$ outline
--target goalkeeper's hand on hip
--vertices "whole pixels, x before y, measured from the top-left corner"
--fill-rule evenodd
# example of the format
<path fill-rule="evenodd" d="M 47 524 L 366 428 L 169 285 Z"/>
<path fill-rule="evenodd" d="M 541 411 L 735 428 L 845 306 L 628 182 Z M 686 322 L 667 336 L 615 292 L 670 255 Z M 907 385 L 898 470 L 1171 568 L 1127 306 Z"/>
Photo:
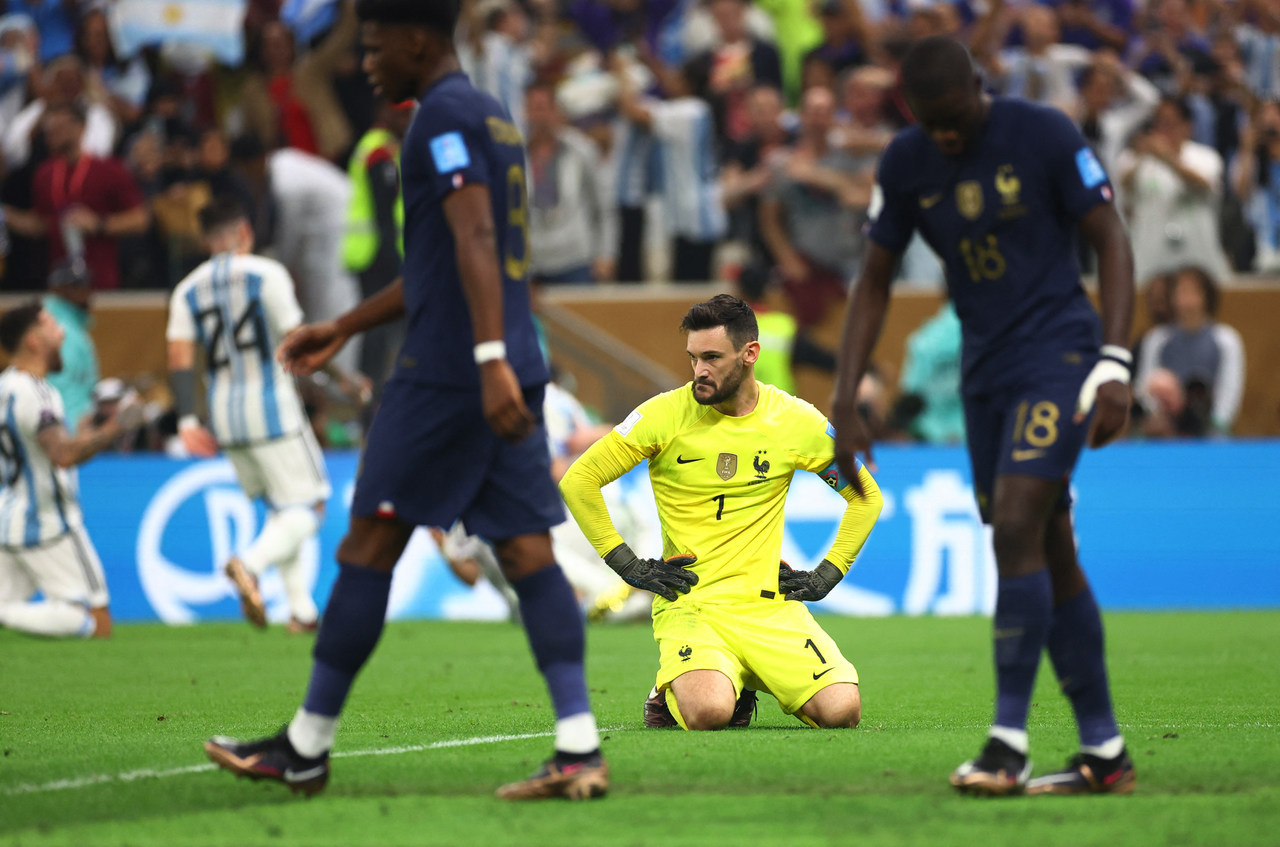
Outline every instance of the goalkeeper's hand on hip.
<path fill-rule="evenodd" d="M 824 559 L 813 571 L 799 570 L 792 569 L 786 562 L 780 562 L 779 577 L 779 591 L 786 596 L 786 600 L 805 601 L 821 601 L 843 577 L 843 573 L 835 566 Z"/>
<path fill-rule="evenodd" d="M 628 585 L 654 593 L 670 601 L 678 600 L 678 594 L 687 594 L 692 586 L 697 584 L 698 576 L 686 567 L 696 562 L 696 557 L 689 555 L 677 556 L 670 559 L 641 559 L 624 543 L 615 548 L 604 557 L 605 561 Z"/>

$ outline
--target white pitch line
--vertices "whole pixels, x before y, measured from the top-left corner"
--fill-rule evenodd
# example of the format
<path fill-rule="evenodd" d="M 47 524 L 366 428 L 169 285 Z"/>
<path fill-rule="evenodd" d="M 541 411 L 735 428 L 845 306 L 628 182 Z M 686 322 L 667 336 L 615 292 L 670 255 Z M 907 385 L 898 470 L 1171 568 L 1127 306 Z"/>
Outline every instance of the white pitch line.
<path fill-rule="evenodd" d="M 141 769 L 113 774 L 97 774 L 36 784 L 21 784 L 3 789 L 3 794 L 9 796 L 77 789 L 95 785 L 151 779 L 159 779 L 216 770 L 216 766 L 208 763 L 167 769 Z M 484 736 L 446 740 L 420 745 L 412 745 L 351 751 L 339 751 L 332 754 L 332 758 L 385 756 L 452 748 L 550 737 L 555 736 L 553 732 Z M 1280 724 L 1258 721 L 1221 724 L 1192 723 L 1150 724 L 1130 724 L 1122 726 L 1122 730 L 1153 730 L 1169 732 L 1210 729 L 1277 729 Z M 930 727 L 914 726 L 884 727 L 889 730 L 917 729 L 924 728 L 958 730 L 972 730 L 987 729 L 987 725 L 958 726 L 937 724 Z M 601 728 L 601 732 L 625 731 L 626 727 Z"/>
<path fill-rule="evenodd" d="M 36 784 L 22 784 L 3 789 L 3 793 L 8 796 L 78 789 L 95 785 L 151 779 L 162 779 L 170 777 L 216 770 L 216 766 L 210 763 L 166 769 L 141 769 L 113 774 L 96 774 Z M 332 754 L 332 758 L 360 757 L 395 755 L 441 749 L 550 737 L 554 736 L 554 732 L 485 736 L 445 740 L 427 744 L 349 751 L 339 751 Z M 617 731 L 621 728 L 614 728 L 601 731 Z"/>

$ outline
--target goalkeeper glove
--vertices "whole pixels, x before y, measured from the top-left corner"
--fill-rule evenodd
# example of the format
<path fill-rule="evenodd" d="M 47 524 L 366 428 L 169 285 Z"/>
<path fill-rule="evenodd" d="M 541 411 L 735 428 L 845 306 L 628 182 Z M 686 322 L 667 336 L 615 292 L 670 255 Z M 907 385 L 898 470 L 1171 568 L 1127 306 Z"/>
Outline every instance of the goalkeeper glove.
<path fill-rule="evenodd" d="M 626 543 L 615 548 L 604 557 L 605 561 L 628 585 L 654 593 L 670 601 L 677 601 L 677 593 L 688 594 L 691 586 L 697 584 L 698 576 L 685 568 L 696 561 L 696 557 L 687 555 L 673 557 L 667 560 L 657 559 L 639 559 Z"/>
<path fill-rule="evenodd" d="M 779 579 L 779 591 L 785 595 L 787 600 L 804 601 L 817 601 L 823 599 L 843 577 L 843 573 L 836 567 L 824 559 L 814 571 L 794 570 L 784 562 L 780 562 Z"/>

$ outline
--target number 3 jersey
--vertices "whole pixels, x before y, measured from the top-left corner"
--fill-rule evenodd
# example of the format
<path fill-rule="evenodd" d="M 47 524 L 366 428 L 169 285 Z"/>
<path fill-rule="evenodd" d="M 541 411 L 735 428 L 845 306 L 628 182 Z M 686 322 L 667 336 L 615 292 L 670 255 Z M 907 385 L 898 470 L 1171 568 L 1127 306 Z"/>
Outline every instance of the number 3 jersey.
<path fill-rule="evenodd" d="M 290 275 L 281 264 L 265 257 L 225 253 L 210 258 L 179 283 L 171 297 L 167 335 L 169 341 L 192 341 L 205 351 L 209 426 L 221 446 L 232 447 L 259 444 L 298 432 L 306 422 L 293 380 L 276 361 L 274 351 L 284 335 L 303 321 Z"/>
<path fill-rule="evenodd" d="M 963 389 L 966 394 L 980 394 L 1012 387 L 1056 369 L 1064 362 L 1077 365 L 1096 355 L 1101 343 L 1100 322 L 1082 287 L 1077 252 L 1077 223 L 1096 204 L 1113 202 L 1113 192 L 1103 167 L 1069 118 L 1054 109 L 1019 100 L 995 98 L 986 123 L 961 157 L 944 156 L 920 127 L 910 127 L 896 136 L 881 160 L 871 209 L 870 238 L 888 251 L 900 255 L 917 229 L 945 265 L 947 285 L 963 328 Z"/>
<path fill-rule="evenodd" d="M 46 380 L 12 367 L 0 373 L 0 494 L 0 547 L 17 548 L 38 546 L 65 534 L 68 530 L 83 525 L 79 501 L 76 469 L 57 468 L 49 459 L 38 441 L 38 435 L 45 427 L 64 425 L 64 408 L 61 396 Z"/>
<path fill-rule="evenodd" d="M 849 502 L 826 560 L 846 572 L 863 545 L 879 513 L 881 500 L 876 484 L 863 468 L 858 469 L 868 496 L 860 499 L 835 469 L 833 431 L 817 408 L 772 386 L 760 382 L 758 406 L 746 416 L 727 416 L 695 401 L 690 384 L 649 399 L 576 461 L 560 484 L 567 507 L 601 557 L 624 541 L 609 521 L 599 489 L 646 459 L 663 534 L 663 556 L 696 555 L 692 569 L 700 578 L 689 596 L 699 602 L 735 602 L 776 598 L 784 522 L 784 507 L 794 471 L 807 470 L 818 474 Z M 654 556 L 652 551 L 635 550 L 640 557 Z M 655 610 L 667 602 L 657 597 Z"/>

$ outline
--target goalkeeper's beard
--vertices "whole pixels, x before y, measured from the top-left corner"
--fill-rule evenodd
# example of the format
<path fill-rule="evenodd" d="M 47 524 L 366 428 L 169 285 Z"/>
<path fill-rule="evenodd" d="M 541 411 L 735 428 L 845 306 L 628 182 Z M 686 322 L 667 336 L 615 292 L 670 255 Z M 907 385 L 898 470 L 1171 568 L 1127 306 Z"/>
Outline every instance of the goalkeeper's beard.
<path fill-rule="evenodd" d="M 722 403 L 733 397 L 739 390 L 745 378 L 747 366 L 740 362 L 737 372 L 726 378 L 718 388 L 712 382 L 695 380 L 691 388 L 696 402 L 702 405 L 714 405 Z M 699 387 L 712 387 L 712 393 L 703 398 L 698 392 Z"/>

